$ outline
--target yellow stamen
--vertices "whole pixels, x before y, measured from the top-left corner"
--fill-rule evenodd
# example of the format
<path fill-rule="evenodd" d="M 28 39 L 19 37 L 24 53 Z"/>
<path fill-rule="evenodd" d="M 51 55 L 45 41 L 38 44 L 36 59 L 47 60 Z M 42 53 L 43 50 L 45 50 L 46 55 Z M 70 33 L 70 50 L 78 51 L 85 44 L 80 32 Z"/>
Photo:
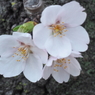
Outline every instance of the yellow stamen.
<path fill-rule="evenodd" d="M 12 57 L 19 56 L 17 57 L 20 58 L 15 61 L 20 62 L 22 60 L 27 60 L 30 50 L 30 46 L 26 46 L 25 44 L 25 46 L 18 48 L 16 52 L 15 52 L 13 56 L 12 54 Z M 14 47 L 13 46 L 13 48 L 14 48 Z M 31 52 L 32 54 L 32 51 Z"/>
<path fill-rule="evenodd" d="M 62 33 L 67 32 L 66 28 L 63 24 L 64 22 L 60 23 L 50 25 L 49 29 L 50 28 L 51 29 L 54 36 L 55 37 L 59 35 L 61 37 L 65 36 L 66 35 Z"/>
<path fill-rule="evenodd" d="M 66 69 L 68 67 L 66 66 L 63 68 Z"/>
<path fill-rule="evenodd" d="M 52 69 L 57 72 L 59 71 L 56 69 Z"/>

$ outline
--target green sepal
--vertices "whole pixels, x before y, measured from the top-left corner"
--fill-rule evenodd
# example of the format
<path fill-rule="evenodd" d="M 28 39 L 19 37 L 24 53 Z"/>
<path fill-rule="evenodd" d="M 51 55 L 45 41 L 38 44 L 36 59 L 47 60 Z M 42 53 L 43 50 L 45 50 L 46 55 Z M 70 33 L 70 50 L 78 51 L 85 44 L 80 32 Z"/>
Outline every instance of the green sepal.
<path fill-rule="evenodd" d="M 25 33 L 32 32 L 34 27 L 36 24 L 34 21 L 29 21 L 21 25 L 19 25 L 14 28 L 13 27 L 13 31 L 21 32 Z"/>
<path fill-rule="evenodd" d="M 18 30 L 20 26 L 21 26 L 23 25 L 19 25 L 17 26 L 12 29 L 13 31 L 17 31 Z"/>

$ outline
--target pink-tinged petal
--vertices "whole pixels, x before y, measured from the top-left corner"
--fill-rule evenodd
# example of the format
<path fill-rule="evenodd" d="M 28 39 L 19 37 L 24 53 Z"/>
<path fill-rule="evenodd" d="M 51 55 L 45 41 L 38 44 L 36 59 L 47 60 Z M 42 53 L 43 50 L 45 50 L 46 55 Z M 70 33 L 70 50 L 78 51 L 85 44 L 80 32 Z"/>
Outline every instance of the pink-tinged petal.
<path fill-rule="evenodd" d="M 87 50 L 88 48 L 87 44 L 90 42 L 89 36 L 85 29 L 81 26 L 79 26 L 74 28 L 70 28 L 66 29 L 69 31 L 65 32 L 65 34 L 71 42 L 73 50 L 75 51 L 79 51 L 82 52 Z"/>
<path fill-rule="evenodd" d="M 73 57 L 68 57 L 64 60 L 66 60 L 66 64 L 65 62 L 66 66 L 64 64 L 63 66 L 64 70 L 68 72 L 70 74 L 74 76 L 76 76 L 80 75 L 81 68 L 79 62 Z M 66 67 L 66 68 L 65 69 L 65 67 Z"/>
<path fill-rule="evenodd" d="M 20 46 L 20 43 L 12 36 L 11 35 L 2 35 L 2 36 L 0 36 L 0 55 L 1 55 L 1 57 L 7 57 L 11 55 L 14 53 L 16 47 L 19 47 Z M 15 47 L 15 48 L 14 47 Z"/>
<path fill-rule="evenodd" d="M 80 25 L 83 24 L 86 19 L 87 15 L 85 12 L 82 12 L 85 10 L 78 2 L 74 1 L 71 2 L 66 4 L 62 6 L 62 8 L 59 13 L 57 17 L 58 20 L 59 18 L 59 21 L 64 22 L 67 27 L 75 27 Z"/>
<path fill-rule="evenodd" d="M 58 66 L 54 67 L 56 66 L 53 66 L 53 70 L 52 75 L 55 80 L 60 83 L 63 83 L 63 81 L 65 82 L 69 82 L 68 81 L 70 77 L 70 74 L 65 71 L 62 67 Z M 56 65 L 57 63 L 55 61 L 54 65 Z M 59 62 L 58 64 L 61 65 Z"/>
<path fill-rule="evenodd" d="M 11 77 L 19 75 L 24 69 L 25 67 L 25 61 L 20 59 L 22 58 L 18 56 L 12 57 L 12 56 L 8 58 L 4 58 L 2 59 L 1 57 L 0 64 L 0 74 L 1 74 L 5 77 Z M 18 62 L 18 60 L 19 60 L 19 61 Z"/>
<path fill-rule="evenodd" d="M 46 80 L 49 78 L 52 73 L 52 67 L 50 66 L 45 66 L 43 70 L 43 78 Z"/>
<path fill-rule="evenodd" d="M 24 72 L 23 72 L 26 78 L 32 82 L 36 82 L 40 80 L 42 76 L 42 66 L 43 68 L 42 62 L 38 59 L 32 54 L 31 53 L 27 61 L 27 64 L 26 64 Z"/>
<path fill-rule="evenodd" d="M 51 66 L 54 60 L 56 60 L 58 59 L 52 56 L 50 56 L 49 60 L 47 62 L 46 66 Z"/>
<path fill-rule="evenodd" d="M 33 42 L 31 41 L 33 40 L 27 37 L 18 37 L 18 42 L 23 43 L 23 44 L 32 46 Z"/>
<path fill-rule="evenodd" d="M 77 51 L 73 51 L 70 53 L 80 55 L 81 53 Z"/>
<path fill-rule="evenodd" d="M 48 38 L 52 33 L 51 29 L 48 28 L 50 27 L 46 27 L 41 24 L 39 24 L 35 26 L 33 30 L 33 40 L 36 46 L 37 46 L 42 49 L 44 49 L 44 45 L 46 41 Z"/>
<path fill-rule="evenodd" d="M 17 32 L 13 32 L 13 36 L 17 36 L 18 38 L 18 36 L 27 37 L 31 38 L 31 35 L 29 33 L 25 33 Z"/>
<path fill-rule="evenodd" d="M 50 25 L 56 23 L 56 19 L 57 15 L 61 8 L 61 6 L 59 5 L 52 5 L 44 9 L 44 11 L 42 13 L 41 22 L 45 25 Z"/>
<path fill-rule="evenodd" d="M 17 32 L 13 32 L 13 36 L 16 37 L 16 38 L 18 41 L 27 45 L 33 45 L 33 42 L 31 38 L 33 37 L 28 33 L 23 33 Z"/>
<path fill-rule="evenodd" d="M 69 38 L 68 40 L 65 36 L 63 37 L 55 36 L 57 37 L 51 36 L 50 36 L 46 42 L 45 47 L 49 54 L 55 57 L 60 58 L 66 57 L 70 55 L 71 53 L 71 44 L 69 40 Z"/>
<path fill-rule="evenodd" d="M 30 48 L 33 53 L 34 54 L 39 57 L 39 58 L 42 62 L 43 63 L 45 64 L 47 62 L 48 56 L 47 52 L 43 50 L 38 48 L 35 46 Z"/>
<path fill-rule="evenodd" d="M 80 52 L 74 51 L 73 50 L 70 56 L 75 57 L 81 57 L 82 58 L 83 57 Z"/>

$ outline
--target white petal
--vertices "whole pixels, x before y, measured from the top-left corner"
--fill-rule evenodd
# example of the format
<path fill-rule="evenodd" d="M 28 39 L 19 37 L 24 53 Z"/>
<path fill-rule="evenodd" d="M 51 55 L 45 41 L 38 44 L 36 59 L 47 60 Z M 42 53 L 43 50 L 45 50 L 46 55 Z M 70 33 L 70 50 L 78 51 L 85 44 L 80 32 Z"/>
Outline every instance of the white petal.
<path fill-rule="evenodd" d="M 70 39 L 72 46 L 72 47 L 74 51 L 78 51 L 82 52 L 87 50 L 88 48 L 87 44 L 88 44 L 90 40 L 89 41 L 89 36 L 85 29 L 83 27 L 79 26 L 74 28 L 70 28 L 66 29 L 68 30 L 65 34 L 68 38 L 69 39 Z"/>
<path fill-rule="evenodd" d="M 79 26 L 80 25 L 85 21 L 87 14 L 84 12 L 83 11 L 85 10 L 78 2 L 74 1 L 71 2 L 66 4 L 62 6 L 62 8 L 60 12 L 59 13 L 58 17 L 60 21 L 64 22 L 66 26 L 71 27 Z"/>
<path fill-rule="evenodd" d="M 0 74 L 4 75 L 3 74 L 3 73 L 5 70 L 4 66 L 5 67 L 4 61 L 5 63 L 6 61 L 6 59 L 2 58 L 0 58 Z"/>
<path fill-rule="evenodd" d="M 68 68 L 64 68 L 65 66 L 64 64 L 63 66 L 64 70 L 68 72 L 70 74 L 74 76 L 76 76 L 80 75 L 81 68 L 79 62 L 73 57 L 67 57 L 66 59 L 66 63 L 65 63 L 67 67 Z"/>
<path fill-rule="evenodd" d="M 13 36 L 16 37 L 16 38 L 18 41 L 27 45 L 33 45 L 33 42 L 31 38 L 33 37 L 28 33 L 23 33 L 17 32 L 13 32 Z"/>
<path fill-rule="evenodd" d="M 44 11 L 42 13 L 41 22 L 45 25 L 50 25 L 56 23 L 56 18 L 58 13 L 61 8 L 61 6 L 59 5 L 52 5 L 44 9 Z"/>
<path fill-rule="evenodd" d="M 70 53 L 74 54 L 78 54 L 77 55 L 81 54 L 81 53 L 77 51 L 73 51 Z"/>
<path fill-rule="evenodd" d="M 69 56 L 76 57 L 82 57 L 81 53 L 76 51 L 72 51 L 71 55 Z"/>
<path fill-rule="evenodd" d="M 54 60 L 56 60 L 58 59 L 52 56 L 50 56 L 49 60 L 47 62 L 46 66 L 51 66 Z"/>
<path fill-rule="evenodd" d="M 45 66 L 43 72 L 43 77 L 45 80 L 49 78 L 52 72 L 52 67 L 50 66 Z"/>
<path fill-rule="evenodd" d="M 0 37 L 0 53 L 1 57 L 7 57 L 11 55 L 12 55 L 15 50 L 16 47 L 17 48 L 18 46 L 19 48 L 20 44 L 13 36 L 9 35 L 3 35 L 1 36 Z M 14 48 L 14 47 L 15 47 L 15 48 Z"/>
<path fill-rule="evenodd" d="M 42 62 L 42 63 L 46 63 L 48 58 L 48 56 L 47 52 L 43 50 L 38 48 L 35 46 L 36 47 L 31 47 L 31 52 L 32 50 L 33 54 L 37 55 Z"/>
<path fill-rule="evenodd" d="M 31 35 L 29 33 L 25 33 L 17 32 L 13 32 L 13 36 L 17 36 L 18 38 L 18 36 L 27 37 L 31 38 Z"/>
<path fill-rule="evenodd" d="M 32 54 L 30 54 L 29 59 L 28 57 L 27 63 L 25 67 L 24 74 L 26 78 L 32 82 L 35 82 L 41 79 L 42 75 L 42 66 L 43 66 L 41 61 L 38 59 Z"/>
<path fill-rule="evenodd" d="M 39 24 L 35 26 L 33 30 L 33 38 L 35 45 L 42 49 L 44 49 L 44 45 L 46 41 L 51 34 L 52 32 L 50 31 L 52 30 L 48 28 L 50 27 L 46 27 L 41 24 Z"/>
<path fill-rule="evenodd" d="M 0 74 L 1 74 L 5 77 L 11 77 L 19 75 L 24 69 L 25 65 L 25 61 L 21 60 L 21 58 L 19 56 L 15 56 L 15 57 L 4 58 L 0 60 Z M 16 60 L 20 60 L 21 61 L 18 61 Z"/>
<path fill-rule="evenodd" d="M 62 67 L 54 67 L 53 65 L 53 71 L 52 75 L 57 82 L 62 83 L 64 82 L 62 81 L 67 82 L 68 82 L 69 78 L 70 78 L 70 74 L 65 71 Z M 56 65 L 57 63 L 55 61 L 54 65 Z M 58 64 L 61 65 L 59 62 Z M 56 72 L 56 70 L 57 70 L 57 71 Z"/>
<path fill-rule="evenodd" d="M 70 55 L 71 51 L 71 46 L 70 42 L 65 36 L 61 38 L 62 37 L 56 36 L 58 37 L 50 36 L 47 41 L 45 45 L 45 47 L 49 54 L 55 57 L 60 58 L 66 57 Z"/>

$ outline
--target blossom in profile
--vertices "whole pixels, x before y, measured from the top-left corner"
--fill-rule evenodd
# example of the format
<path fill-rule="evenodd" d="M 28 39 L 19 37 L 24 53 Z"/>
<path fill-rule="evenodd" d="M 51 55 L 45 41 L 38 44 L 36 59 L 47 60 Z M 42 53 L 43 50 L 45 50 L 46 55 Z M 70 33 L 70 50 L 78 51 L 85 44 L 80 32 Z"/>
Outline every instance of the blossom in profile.
<path fill-rule="evenodd" d="M 68 81 L 70 77 L 70 75 L 75 76 L 81 75 L 80 74 L 81 68 L 79 62 L 74 58 L 77 57 L 81 57 L 81 55 L 79 54 L 71 54 L 71 55 L 65 58 L 58 59 L 54 57 L 51 56 L 48 61 L 44 68 L 43 73 L 43 77 L 44 79 L 48 79 L 51 74 L 55 80 L 60 83 L 67 82 L 68 82 Z"/>
<path fill-rule="evenodd" d="M 43 63 L 46 63 L 47 61 L 48 56 L 46 52 L 46 51 L 43 50 L 38 48 L 39 47 L 36 47 L 31 38 L 31 35 L 27 33 L 14 32 L 13 35 L 1 35 L 0 38 L 0 56 L 1 54 L 0 63 L 0 74 L 1 74 L 5 77 L 11 77 L 19 75 L 22 71 L 23 72 L 26 78 L 32 82 L 35 82 L 41 79 L 42 75 Z"/>
<path fill-rule="evenodd" d="M 66 57 L 70 55 L 72 50 L 74 51 L 83 52 L 87 50 L 88 48 L 89 41 L 89 37 L 87 31 L 81 26 L 84 22 L 86 18 L 87 15 L 86 12 L 84 12 L 85 9 L 77 2 L 76 1 L 72 1 L 62 6 L 58 5 L 52 5 L 44 9 L 42 13 L 41 19 L 41 23 L 36 25 L 33 30 L 33 38 L 34 42 L 38 47 L 42 49 L 46 49 L 49 54 L 55 57 L 60 58 Z"/>

